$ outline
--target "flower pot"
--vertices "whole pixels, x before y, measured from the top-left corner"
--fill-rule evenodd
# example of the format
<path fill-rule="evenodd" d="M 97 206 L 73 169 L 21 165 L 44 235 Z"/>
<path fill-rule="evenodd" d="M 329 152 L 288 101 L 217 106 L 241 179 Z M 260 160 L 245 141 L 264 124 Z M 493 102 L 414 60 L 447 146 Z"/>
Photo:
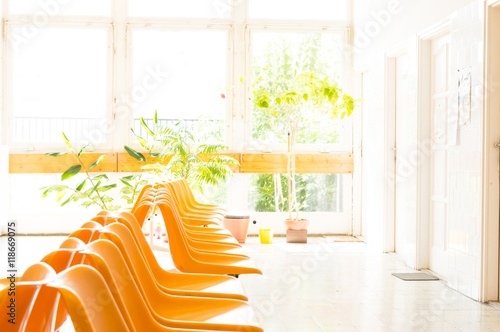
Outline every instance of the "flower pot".
<path fill-rule="evenodd" d="M 307 229 L 309 222 L 307 219 L 302 219 L 294 220 L 286 219 L 285 222 L 287 243 L 307 243 Z"/>
<path fill-rule="evenodd" d="M 230 231 L 239 243 L 245 243 L 247 237 L 249 221 L 249 215 L 226 215 L 222 222 L 223 227 Z"/>
<path fill-rule="evenodd" d="M 285 221 L 285 225 L 287 230 L 307 230 L 308 224 L 309 224 L 309 220 L 305 219 L 301 219 L 295 220 L 286 219 Z"/>

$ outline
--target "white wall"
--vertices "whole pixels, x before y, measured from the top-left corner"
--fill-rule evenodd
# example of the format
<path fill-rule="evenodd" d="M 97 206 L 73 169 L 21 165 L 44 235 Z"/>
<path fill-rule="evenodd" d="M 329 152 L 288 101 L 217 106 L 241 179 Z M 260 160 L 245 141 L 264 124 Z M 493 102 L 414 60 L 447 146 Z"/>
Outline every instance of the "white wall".
<path fill-rule="evenodd" d="M 354 39 L 354 57 L 356 66 L 369 65 L 371 60 L 374 55 L 381 55 L 387 50 L 402 42 L 405 42 L 409 36 L 417 33 L 442 20 L 452 13 L 462 8 L 475 0 L 421 0 L 417 1 L 411 0 L 354 0 L 353 17 L 355 30 Z"/>
<path fill-rule="evenodd" d="M 45 186 L 60 183 L 60 174 L 10 174 L 9 219 L 17 220 L 17 234 L 60 234 L 71 233 L 84 223 L 92 218 L 99 210 L 95 208 L 83 208 L 70 204 L 64 207 L 60 207 L 56 201 L 55 195 L 43 198 L 41 188 Z"/>
<path fill-rule="evenodd" d="M 449 274 L 448 283 L 451 287 L 472 298 L 478 299 L 480 290 L 482 198 L 482 169 L 483 105 L 483 71 L 484 63 L 483 36 L 484 18 L 483 1 L 477 1 L 459 11 L 451 23 L 451 71 L 456 83 L 458 79 L 457 70 L 467 67 L 472 68 L 472 107 L 470 123 L 459 127 L 457 145 L 449 148 L 448 184 L 449 182 L 448 230 Z M 457 98 L 451 98 L 453 108 L 457 109 Z M 457 95 L 456 86 L 451 95 Z"/>
<path fill-rule="evenodd" d="M 484 2 L 480 0 L 472 1 L 468 0 L 376 1 L 361 0 L 355 2 L 354 15 L 355 26 L 362 34 L 355 35 L 354 65 L 369 81 L 370 92 L 363 99 L 370 126 L 364 129 L 364 163 L 373 168 L 373 175 L 363 181 L 363 195 L 370 198 L 363 201 L 363 225 L 367 224 L 365 237 L 369 243 L 374 241 L 378 248 L 383 248 L 379 238 L 386 235 L 386 218 L 391 208 L 383 198 L 389 189 L 384 183 L 387 161 L 385 157 L 392 148 L 385 137 L 388 129 L 386 119 L 386 58 L 396 49 L 407 45 L 410 57 L 418 60 L 417 36 L 451 16 L 451 31 L 450 50 L 452 82 L 457 82 L 457 70 L 468 66 L 472 67 L 473 89 L 472 119 L 470 123 L 459 127 L 457 144 L 448 149 L 449 160 L 447 178 L 449 196 L 448 217 L 448 283 L 451 287 L 472 298 L 479 299 L 481 262 L 482 168 L 483 107 L 482 103 Z M 418 228 L 422 221 L 419 216 L 409 215 L 409 220 L 417 220 L 417 224 L 408 224 L 408 239 L 416 239 L 408 255 L 417 255 Z M 415 60 L 410 71 L 417 73 L 412 79 L 417 94 L 421 70 Z M 452 109 L 457 107 L 457 88 L 454 84 L 450 97 Z M 403 130 L 414 132 L 417 125 L 416 121 Z M 363 33 L 374 30 L 365 41 Z M 414 196 L 412 206 L 418 206 L 418 198 Z M 415 261 L 415 257 L 404 257 L 406 262 Z M 413 213 L 427 214 L 417 209 Z M 418 103 L 418 98 L 412 98 L 412 102 Z"/>

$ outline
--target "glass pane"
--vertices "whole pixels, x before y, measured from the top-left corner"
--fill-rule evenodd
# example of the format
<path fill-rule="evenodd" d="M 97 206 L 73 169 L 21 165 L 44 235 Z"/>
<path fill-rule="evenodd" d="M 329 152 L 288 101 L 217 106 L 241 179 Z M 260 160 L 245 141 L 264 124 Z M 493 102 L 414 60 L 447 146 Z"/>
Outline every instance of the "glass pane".
<path fill-rule="evenodd" d="M 346 0 L 249 0 L 249 18 L 268 19 L 305 19 L 328 20 L 347 20 L 347 11 Z"/>
<path fill-rule="evenodd" d="M 36 37 L 23 44 L 13 45 L 12 70 L 12 102 L 14 119 L 13 138 L 14 142 L 61 142 L 60 132 L 64 130 L 73 140 L 82 140 L 87 138 L 101 123 L 106 117 L 108 106 L 108 87 L 107 83 L 108 63 L 108 29 L 70 28 L 42 28 Z M 24 28 L 12 28 L 12 34 L 22 35 Z M 102 143 L 93 141 L 94 144 Z"/>
<path fill-rule="evenodd" d="M 135 17 L 146 17 L 150 16 L 163 17 L 185 17 L 208 18 L 231 18 L 232 12 L 233 0 L 185 0 L 181 1 L 173 0 L 129 0 L 129 15 Z"/>
<path fill-rule="evenodd" d="M 8 0 L 9 14 L 34 15 L 34 20 L 42 25 L 46 25 L 46 19 L 55 16 L 63 15 L 86 16 L 111 16 L 111 0 L 74 0 L 70 1 L 66 0 L 51 0 L 47 1 L 33 0 Z"/>
<path fill-rule="evenodd" d="M 341 82 L 343 38 L 341 33 L 303 33 L 253 32 L 252 37 L 252 91 L 262 88 L 270 91 L 274 89 L 278 90 L 285 86 L 300 73 L 309 72 L 314 74 L 319 78 L 327 78 L 333 82 Z M 348 125 L 348 120 L 333 119 L 328 109 L 315 106 L 311 111 L 302 112 L 302 117 L 298 123 L 297 144 L 315 144 L 319 146 L 344 143 L 343 139 L 344 127 Z M 265 111 L 254 103 L 252 115 L 252 143 L 265 147 L 277 143 L 286 143 L 288 139 L 288 128 L 282 113 Z M 256 97 L 252 101 L 256 103 Z"/>
<path fill-rule="evenodd" d="M 141 136 L 145 136 L 137 119 L 142 116 L 150 122 L 156 109 L 158 113 L 158 121 L 164 125 L 173 125 L 183 119 L 182 125 L 196 136 L 196 140 L 214 143 L 224 142 L 224 127 L 226 112 L 226 71 L 227 33 L 223 31 L 177 31 L 139 30 L 133 32 L 133 80 L 132 93 L 134 116 L 135 122 L 134 127 Z"/>
<path fill-rule="evenodd" d="M 343 212 L 343 176 L 339 174 L 296 174 L 297 196 L 297 200 L 300 206 L 300 211 L 309 212 Z M 275 174 L 252 174 L 251 185 L 249 200 L 249 210 L 257 212 L 276 212 L 287 211 L 287 179 L 285 175 Z"/>

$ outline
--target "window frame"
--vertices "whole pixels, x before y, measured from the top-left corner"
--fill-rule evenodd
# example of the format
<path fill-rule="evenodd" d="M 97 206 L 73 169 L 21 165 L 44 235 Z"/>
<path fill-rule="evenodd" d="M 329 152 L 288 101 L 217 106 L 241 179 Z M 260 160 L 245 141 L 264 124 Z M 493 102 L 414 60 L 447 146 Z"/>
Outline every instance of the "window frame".
<path fill-rule="evenodd" d="M 102 131 L 109 135 L 108 140 L 94 149 L 104 151 L 122 151 L 124 144 L 133 144 L 133 137 L 129 135 L 133 120 L 133 112 L 128 112 L 126 117 L 118 110 L 121 102 L 131 103 L 131 99 L 131 30 L 145 28 L 181 30 L 201 30 L 210 29 L 227 30 L 227 85 L 233 88 L 226 95 L 226 144 L 234 151 L 246 152 L 265 151 L 251 144 L 251 106 L 248 100 L 251 96 L 248 77 L 251 69 L 251 31 L 313 32 L 334 31 L 345 31 L 345 44 L 350 42 L 350 18 L 346 21 L 328 21 L 304 19 L 291 20 L 287 19 L 249 19 L 249 0 L 239 0 L 233 3 L 229 0 L 220 0 L 218 4 L 227 6 L 232 12 L 229 18 L 197 18 L 129 17 L 127 0 L 111 0 L 112 9 L 110 17 L 72 16 L 60 16 L 50 17 L 47 27 L 59 26 L 104 27 L 109 29 L 108 45 L 109 49 L 108 64 L 108 110 L 102 126 Z M 13 75 L 8 65 L 12 59 L 12 51 L 7 50 L 7 39 L 11 33 L 11 27 L 24 24 L 33 24 L 34 15 L 8 15 L 8 0 L 2 0 L 4 19 L 2 45 L 3 49 L 2 78 L 4 85 L 2 103 L 4 112 L 0 123 L 3 129 L 0 139 L 11 146 L 13 150 L 31 150 L 35 144 L 38 151 L 62 147 L 63 144 L 29 143 L 13 144 L 12 130 L 9 125 L 13 122 L 12 97 L 8 87 Z M 314 144 L 300 144 L 298 150 L 310 152 L 339 152 L 352 151 L 348 146 L 339 148 L 327 147 L 319 147 Z M 270 147 L 274 151 L 284 151 L 282 144 Z M 352 83 L 344 78 L 344 85 L 348 90 Z M 353 5 L 347 0 L 348 12 Z M 344 72 L 342 77 L 349 78 Z"/>
<path fill-rule="evenodd" d="M 134 113 L 132 95 L 133 87 L 133 75 L 132 71 L 133 65 L 133 43 L 132 36 L 134 31 L 151 29 L 163 31 L 203 31 L 212 30 L 226 32 L 227 43 L 226 56 L 227 60 L 226 67 L 226 80 L 228 87 L 233 83 L 234 45 L 234 25 L 228 20 L 222 19 L 218 22 L 208 21 L 205 19 L 198 19 L 194 22 L 182 19 L 163 19 L 153 22 L 140 18 L 136 19 L 130 19 L 126 24 L 126 53 L 127 51 L 126 62 L 127 69 L 125 78 L 127 89 L 126 97 L 130 112 L 128 119 L 128 128 L 132 128 L 134 123 Z M 234 98 L 232 93 L 226 93 L 225 126 L 225 141 L 221 143 L 226 144 L 231 140 L 231 112 Z M 133 148 L 141 150 L 142 148 L 138 142 L 136 142 L 129 129 L 129 134 L 125 143 Z"/>
<path fill-rule="evenodd" d="M 64 143 L 62 142 L 15 142 L 13 135 L 13 122 L 15 116 L 13 106 L 12 84 L 14 75 L 12 65 L 6 65 L 13 63 L 14 51 L 9 44 L 13 34 L 13 29 L 25 26 L 34 23 L 30 16 L 18 16 L 10 18 L 6 18 L 4 26 L 4 70 L 4 81 L 10 84 L 4 84 L 4 114 L 3 118 L 4 122 L 3 126 L 5 135 L 4 140 L 6 144 L 10 146 L 13 151 L 19 150 L 30 151 L 47 151 L 50 149 L 59 149 L 64 147 Z M 95 144 L 91 143 L 89 150 L 96 149 L 111 150 L 113 140 L 107 131 L 108 126 L 113 120 L 111 111 L 113 102 L 111 97 L 113 88 L 112 76 L 113 74 L 113 23 L 108 19 L 98 19 L 94 21 L 90 21 L 79 17 L 77 18 L 73 17 L 48 22 L 37 29 L 52 28 L 89 28 L 102 29 L 107 35 L 107 68 L 106 81 L 107 91 L 105 117 L 101 122 L 100 128 L 94 128 L 107 137 L 102 144 Z"/>
<path fill-rule="evenodd" d="M 253 44 L 252 37 L 252 32 L 280 32 L 284 33 L 305 32 L 315 33 L 330 32 L 337 32 L 343 35 L 343 39 L 344 47 L 347 47 L 350 36 L 350 26 L 341 23 L 327 24 L 324 22 L 308 22 L 286 21 L 282 21 L 272 24 L 261 22 L 246 25 L 245 36 L 248 47 L 245 66 L 246 77 L 251 78 L 252 62 L 252 48 Z M 260 146 L 252 141 L 252 104 L 250 100 L 252 96 L 251 79 L 247 79 L 245 87 L 245 151 L 265 152 L 287 151 L 286 143 L 272 143 L 265 146 Z M 319 145 L 314 143 L 298 144 L 296 145 L 298 152 L 343 153 L 352 151 L 352 143 L 353 123 L 351 118 L 347 118 L 345 124 L 350 129 L 344 129 L 342 134 L 345 141 L 343 144 L 323 144 Z M 342 72 L 340 74 L 343 89 L 350 90 L 351 84 L 349 72 L 344 56 L 341 59 Z"/>

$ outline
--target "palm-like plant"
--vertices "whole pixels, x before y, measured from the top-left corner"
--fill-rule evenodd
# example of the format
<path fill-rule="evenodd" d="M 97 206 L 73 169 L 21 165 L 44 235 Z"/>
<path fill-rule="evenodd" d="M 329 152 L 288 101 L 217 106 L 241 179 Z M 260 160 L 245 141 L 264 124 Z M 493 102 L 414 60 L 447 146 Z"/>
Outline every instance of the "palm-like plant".
<path fill-rule="evenodd" d="M 160 163 L 148 163 L 146 158 L 142 153 L 131 148 L 132 147 L 125 146 L 126 151 L 134 158 L 141 161 L 145 161 L 148 165 L 142 168 L 156 173 L 161 179 L 165 176 L 176 179 L 186 179 L 195 190 L 202 191 L 205 184 L 214 185 L 228 178 L 231 173 L 231 166 L 238 166 L 238 161 L 231 157 L 219 154 L 221 152 L 227 150 L 227 146 L 220 144 L 198 144 L 194 135 L 180 122 L 170 126 L 161 125 L 155 112 L 152 126 L 149 126 L 142 117 L 139 119 L 142 126 L 147 133 L 149 137 L 143 137 L 137 134 L 132 130 L 137 140 L 140 144 L 148 153 L 150 157 L 159 159 Z"/>

